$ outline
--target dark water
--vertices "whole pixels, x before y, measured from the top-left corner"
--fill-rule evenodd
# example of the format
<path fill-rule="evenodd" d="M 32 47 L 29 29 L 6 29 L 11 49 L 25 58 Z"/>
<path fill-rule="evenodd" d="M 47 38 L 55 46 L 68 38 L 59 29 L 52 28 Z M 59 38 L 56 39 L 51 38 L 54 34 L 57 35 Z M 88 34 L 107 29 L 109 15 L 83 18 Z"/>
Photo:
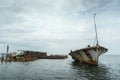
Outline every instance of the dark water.
<path fill-rule="evenodd" d="M 113 55 L 115 56 L 109 55 L 105 55 L 101 56 L 99 60 L 100 60 L 99 66 L 93 66 L 91 65 L 74 63 L 72 59 L 68 58 L 70 59 L 62 60 L 58 60 L 42 59 L 31 62 L 18 62 L 0 63 L 0 80 L 120 80 L 120 55 L 118 56 Z"/>

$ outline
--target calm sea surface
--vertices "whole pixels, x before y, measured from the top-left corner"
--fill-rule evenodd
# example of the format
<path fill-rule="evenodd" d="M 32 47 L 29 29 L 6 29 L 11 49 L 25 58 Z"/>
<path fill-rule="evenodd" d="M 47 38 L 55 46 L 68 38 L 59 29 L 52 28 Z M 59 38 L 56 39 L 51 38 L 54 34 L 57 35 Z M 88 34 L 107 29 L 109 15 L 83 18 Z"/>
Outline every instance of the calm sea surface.
<path fill-rule="evenodd" d="M 72 59 L 71 58 L 63 60 L 58 60 L 44 59 L 40 59 L 35 61 L 29 62 L 12 62 L 4 63 L 6 62 L 0 63 L 0 80 L 120 80 L 120 55 L 101 55 L 99 61 L 99 66 L 90 66 L 92 65 L 74 63 Z"/>

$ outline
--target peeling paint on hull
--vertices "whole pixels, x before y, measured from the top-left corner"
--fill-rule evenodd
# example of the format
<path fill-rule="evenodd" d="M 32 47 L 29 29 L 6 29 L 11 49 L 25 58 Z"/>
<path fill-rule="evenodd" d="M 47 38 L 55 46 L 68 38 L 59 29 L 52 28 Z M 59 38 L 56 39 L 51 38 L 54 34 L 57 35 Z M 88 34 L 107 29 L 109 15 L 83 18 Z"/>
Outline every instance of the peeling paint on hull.
<path fill-rule="evenodd" d="M 99 56 L 104 53 L 107 52 L 108 49 L 104 47 L 99 46 L 95 46 L 93 47 L 89 47 L 77 50 L 73 51 L 72 51 L 68 54 L 71 55 L 72 59 L 74 59 L 74 60 L 79 62 L 93 64 L 94 65 L 98 65 Z"/>

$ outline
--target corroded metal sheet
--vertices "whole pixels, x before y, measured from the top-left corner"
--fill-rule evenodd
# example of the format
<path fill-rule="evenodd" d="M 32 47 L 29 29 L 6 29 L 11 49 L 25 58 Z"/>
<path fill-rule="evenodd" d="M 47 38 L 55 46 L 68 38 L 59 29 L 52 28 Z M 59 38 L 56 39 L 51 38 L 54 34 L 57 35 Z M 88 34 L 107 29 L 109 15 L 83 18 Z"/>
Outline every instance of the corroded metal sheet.
<path fill-rule="evenodd" d="M 107 52 L 107 49 L 103 47 L 99 47 L 101 46 L 97 47 L 93 47 L 85 48 L 79 50 L 73 51 L 70 52 L 70 54 L 75 61 L 78 61 L 92 64 L 96 64 L 97 66 L 98 62 L 99 56 L 104 53 Z"/>

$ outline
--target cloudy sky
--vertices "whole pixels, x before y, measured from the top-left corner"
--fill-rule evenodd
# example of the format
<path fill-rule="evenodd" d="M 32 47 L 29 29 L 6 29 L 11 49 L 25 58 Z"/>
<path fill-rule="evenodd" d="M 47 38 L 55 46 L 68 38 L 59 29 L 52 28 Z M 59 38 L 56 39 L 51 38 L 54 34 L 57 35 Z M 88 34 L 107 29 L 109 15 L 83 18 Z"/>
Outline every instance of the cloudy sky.
<path fill-rule="evenodd" d="M 95 38 L 95 33 L 93 19 L 93 14 L 96 13 L 96 21 L 98 32 L 99 41 L 100 45 L 107 47 L 110 51 L 106 54 L 120 54 L 119 51 L 120 45 L 120 38 L 119 34 L 120 30 L 120 0 L 0 0 L 0 52 L 5 52 L 6 50 L 6 46 L 9 45 L 10 47 L 10 51 L 24 50 L 28 50 L 41 51 L 48 52 L 48 54 L 68 54 L 70 50 L 73 50 L 78 49 L 84 47 L 89 44 L 93 45 Z"/>

